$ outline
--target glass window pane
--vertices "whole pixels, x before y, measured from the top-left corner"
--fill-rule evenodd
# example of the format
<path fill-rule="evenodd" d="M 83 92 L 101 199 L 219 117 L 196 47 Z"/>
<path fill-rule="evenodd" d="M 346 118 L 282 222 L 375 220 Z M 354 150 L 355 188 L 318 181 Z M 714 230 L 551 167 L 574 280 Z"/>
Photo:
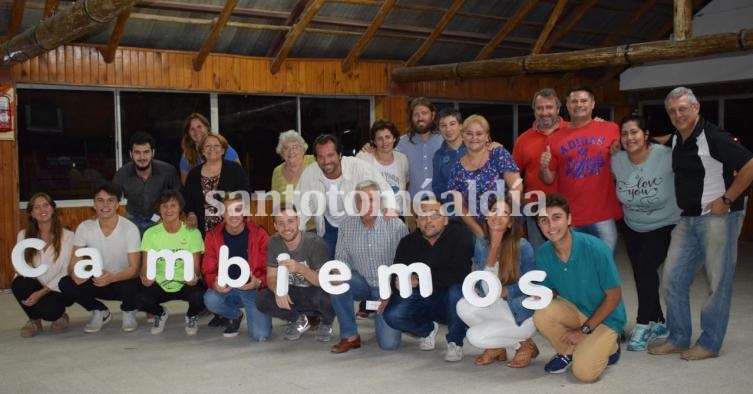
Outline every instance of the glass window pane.
<path fill-rule="evenodd" d="M 184 119 L 191 113 L 197 112 L 209 117 L 209 94 L 201 94 L 167 93 L 148 92 L 120 92 L 121 125 L 123 146 L 123 163 L 130 161 L 128 143 L 130 135 L 141 130 L 150 133 L 155 139 L 156 158 L 177 167 L 182 153 L 181 143 Z"/>
<path fill-rule="evenodd" d="M 90 199 L 92 189 L 100 183 L 111 179 L 115 171 L 115 148 L 114 99 L 113 92 L 96 92 L 90 91 L 18 89 L 18 123 L 20 200 L 25 201 L 36 192 L 46 192 L 57 200 Z"/>
<path fill-rule="evenodd" d="M 719 104 L 718 100 L 700 100 L 699 98 L 700 102 L 700 109 L 699 113 L 704 119 L 710 122 L 719 125 Z"/>
<path fill-rule="evenodd" d="M 297 128 L 296 105 L 296 97 L 251 96 L 247 95 L 218 95 L 219 126 L 220 132 L 238 152 L 245 170 L 249 174 L 252 190 L 270 190 L 271 175 L 274 168 L 282 162 L 281 158 L 275 152 L 279 133 L 288 130 Z M 304 135 L 310 145 L 312 140 Z"/>
<path fill-rule="evenodd" d="M 643 105 L 642 110 L 642 114 L 646 121 L 647 127 L 651 134 L 655 136 L 661 136 L 670 134 L 675 130 L 669 118 L 663 103 L 661 104 L 657 104 Z"/>
<path fill-rule="evenodd" d="M 737 137 L 744 146 L 753 151 L 753 135 L 751 135 L 750 126 L 753 125 L 753 98 L 741 98 L 739 99 L 727 99 L 724 103 L 724 121 L 725 129 Z"/>
<path fill-rule="evenodd" d="M 514 140 L 513 119 L 514 113 L 514 106 L 509 104 L 463 103 L 465 102 L 459 102 L 459 109 L 464 119 L 474 114 L 478 114 L 484 116 L 490 124 L 492 139 L 503 144 L 507 150 L 512 151 Z"/>
<path fill-rule="evenodd" d="M 518 120 L 519 129 L 518 132 L 518 137 L 522 134 L 527 130 L 534 124 L 535 118 L 534 111 L 530 104 L 521 104 L 517 106 Z"/>
<path fill-rule="evenodd" d="M 342 140 L 343 146 L 343 155 L 352 156 L 369 140 L 369 130 L 371 123 L 371 115 L 370 100 L 364 99 L 310 98 L 300 98 L 301 127 L 304 138 L 311 143 L 320 134 L 334 134 Z"/>

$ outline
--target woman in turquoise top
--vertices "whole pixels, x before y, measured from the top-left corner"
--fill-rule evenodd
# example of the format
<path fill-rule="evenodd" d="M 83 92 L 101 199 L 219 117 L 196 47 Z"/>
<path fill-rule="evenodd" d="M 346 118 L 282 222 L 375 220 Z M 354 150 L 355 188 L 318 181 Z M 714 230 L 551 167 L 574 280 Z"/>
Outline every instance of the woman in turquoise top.
<path fill-rule="evenodd" d="M 633 269 L 639 304 L 636 322 L 627 350 L 638 351 L 645 351 L 648 342 L 654 339 L 666 337 L 668 333 L 659 298 L 659 281 L 658 268 L 665 259 L 670 242 L 672 231 L 680 216 L 680 212 L 676 200 L 672 167 L 672 153 L 669 147 L 649 142 L 649 132 L 640 116 L 631 115 L 624 118 L 621 123 L 621 142 L 623 150 L 614 155 L 611 160 L 611 168 L 615 176 L 617 194 L 622 206 L 626 225 L 623 234 L 629 258 Z"/>

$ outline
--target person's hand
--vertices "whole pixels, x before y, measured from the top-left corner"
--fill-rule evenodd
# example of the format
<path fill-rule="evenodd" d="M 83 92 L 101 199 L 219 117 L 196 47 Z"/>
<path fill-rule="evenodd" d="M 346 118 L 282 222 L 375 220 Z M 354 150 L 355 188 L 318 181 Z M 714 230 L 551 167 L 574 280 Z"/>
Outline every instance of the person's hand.
<path fill-rule="evenodd" d="M 585 334 L 578 329 L 572 329 L 567 331 L 561 336 L 560 340 L 564 343 L 572 345 L 576 345 L 581 342 L 585 338 L 587 334 Z"/>
<path fill-rule="evenodd" d="M 93 278 L 94 285 L 98 287 L 103 287 L 113 283 L 114 279 L 114 274 L 111 273 L 107 271 L 103 271 L 103 273 L 101 276 Z"/>
<path fill-rule="evenodd" d="M 199 277 L 197 274 L 194 274 L 193 279 L 189 280 L 191 281 L 186 281 L 185 284 L 189 286 L 194 286 L 198 283 Z"/>
<path fill-rule="evenodd" d="M 606 120 L 600 117 L 596 116 L 597 117 L 593 117 L 593 120 L 598 122 L 602 122 L 606 121 Z"/>
<path fill-rule="evenodd" d="M 196 214 L 192 212 L 189 212 L 186 218 L 186 226 L 189 230 L 194 229 L 196 228 L 198 224 L 198 220 Z"/>
<path fill-rule="evenodd" d="M 418 276 L 415 274 L 411 274 L 411 286 L 412 288 L 416 288 L 419 284 Z M 400 284 L 399 277 L 396 277 L 395 280 L 395 284 L 398 289 L 400 288 Z"/>
<path fill-rule="evenodd" d="M 231 287 L 227 285 L 221 286 L 218 284 L 215 285 L 215 290 L 220 293 L 228 293 L 232 289 Z"/>
<path fill-rule="evenodd" d="M 22 301 L 23 305 L 30 307 L 35 305 L 43 296 L 42 292 L 41 291 L 37 291 L 32 293 L 29 297 Z"/>
<path fill-rule="evenodd" d="M 389 298 L 387 299 L 382 299 L 379 306 L 376 311 L 376 312 L 378 315 L 382 315 L 384 312 L 389 302 Z"/>
<path fill-rule="evenodd" d="M 609 152 L 610 156 L 614 156 L 616 154 L 621 150 L 621 146 L 619 140 L 615 140 L 610 146 L 609 148 Z"/>
<path fill-rule="evenodd" d="M 730 206 L 724 203 L 721 197 L 720 197 L 710 202 L 706 207 L 706 210 L 710 211 L 713 215 L 722 215 L 727 214 L 730 210 Z"/>
<path fill-rule="evenodd" d="M 262 284 L 261 279 L 251 276 L 251 279 L 245 284 L 238 289 L 240 290 L 249 290 L 256 289 Z"/>
<path fill-rule="evenodd" d="M 140 276 L 141 282 L 144 287 L 149 287 L 153 285 L 154 281 L 149 279 L 145 276 Z"/>
<path fill-rule="evenodd" d="M 290 298 L 288 294 L 284 296 L 275 296 L 275 300 L 277 305 L 280 309 L 291 310 L 291 305 L 293 305 L 294 304 Z"/>
<path fill-rule="evenodd" d="M 487 148 L 490 152 L 497 148 L 501 148 L 505 147 L 500 143 L 496 141 L 491 141 L 487 143 Z"/>
<path fill-rule="evenodd" d="M 362 151 L 369 154 L 373 154 L 375 150 L 375 148 L 369 141 L 362 146 L 361 151 Z"/>
<path fill-rule="evenodd" d="M 301 271 L 301 264 L 296 261 L 297 260 L 291 259 L 281 261 L 277 263 L 281 266 L 285 266 L 287 269 L 289 273 L 300 273 Z"/>
<path fill-rule="evenodd" d="M 548 168 L 552 157 L 551 152 L 549 145 L 547 145 L 543 153 L 541 154 L 540 159 L 540 164 L 541 168 Z"/>

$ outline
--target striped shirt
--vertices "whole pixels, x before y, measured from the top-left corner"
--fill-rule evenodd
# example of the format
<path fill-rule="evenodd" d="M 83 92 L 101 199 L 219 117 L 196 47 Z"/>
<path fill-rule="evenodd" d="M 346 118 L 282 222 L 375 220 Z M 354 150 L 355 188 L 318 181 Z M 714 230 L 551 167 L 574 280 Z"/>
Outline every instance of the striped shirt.
<path fill-rule="evenodd" d="M 378 267 L 382 265 L 388 266 L 392 265 L 397 247 L 401 239 L 409 233 L 406 226 L 400 219 L 387 219 L 383 216 L 377 217 L 373 227 L 369 228 L 364 225 L 359 216 L 349 216 L 341 224 L 339 228 L 335 255 L 335 259 L 343 262 L 352 270 L 357 272 L 363 276 L 370 286 L 378 287 Z"/>

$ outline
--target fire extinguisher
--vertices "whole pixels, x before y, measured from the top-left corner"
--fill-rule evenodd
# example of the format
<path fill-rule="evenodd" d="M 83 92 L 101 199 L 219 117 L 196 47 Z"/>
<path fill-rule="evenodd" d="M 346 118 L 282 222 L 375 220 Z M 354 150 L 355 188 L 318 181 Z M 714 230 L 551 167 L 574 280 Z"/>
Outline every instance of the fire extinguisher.
<path fill-rule="evenodd" d="M 11 113 L 11 102 L 10 98 L 6 95 L 2 95 L 0 98 L 0 131 L 13 131 L 13 125 Z"/>

